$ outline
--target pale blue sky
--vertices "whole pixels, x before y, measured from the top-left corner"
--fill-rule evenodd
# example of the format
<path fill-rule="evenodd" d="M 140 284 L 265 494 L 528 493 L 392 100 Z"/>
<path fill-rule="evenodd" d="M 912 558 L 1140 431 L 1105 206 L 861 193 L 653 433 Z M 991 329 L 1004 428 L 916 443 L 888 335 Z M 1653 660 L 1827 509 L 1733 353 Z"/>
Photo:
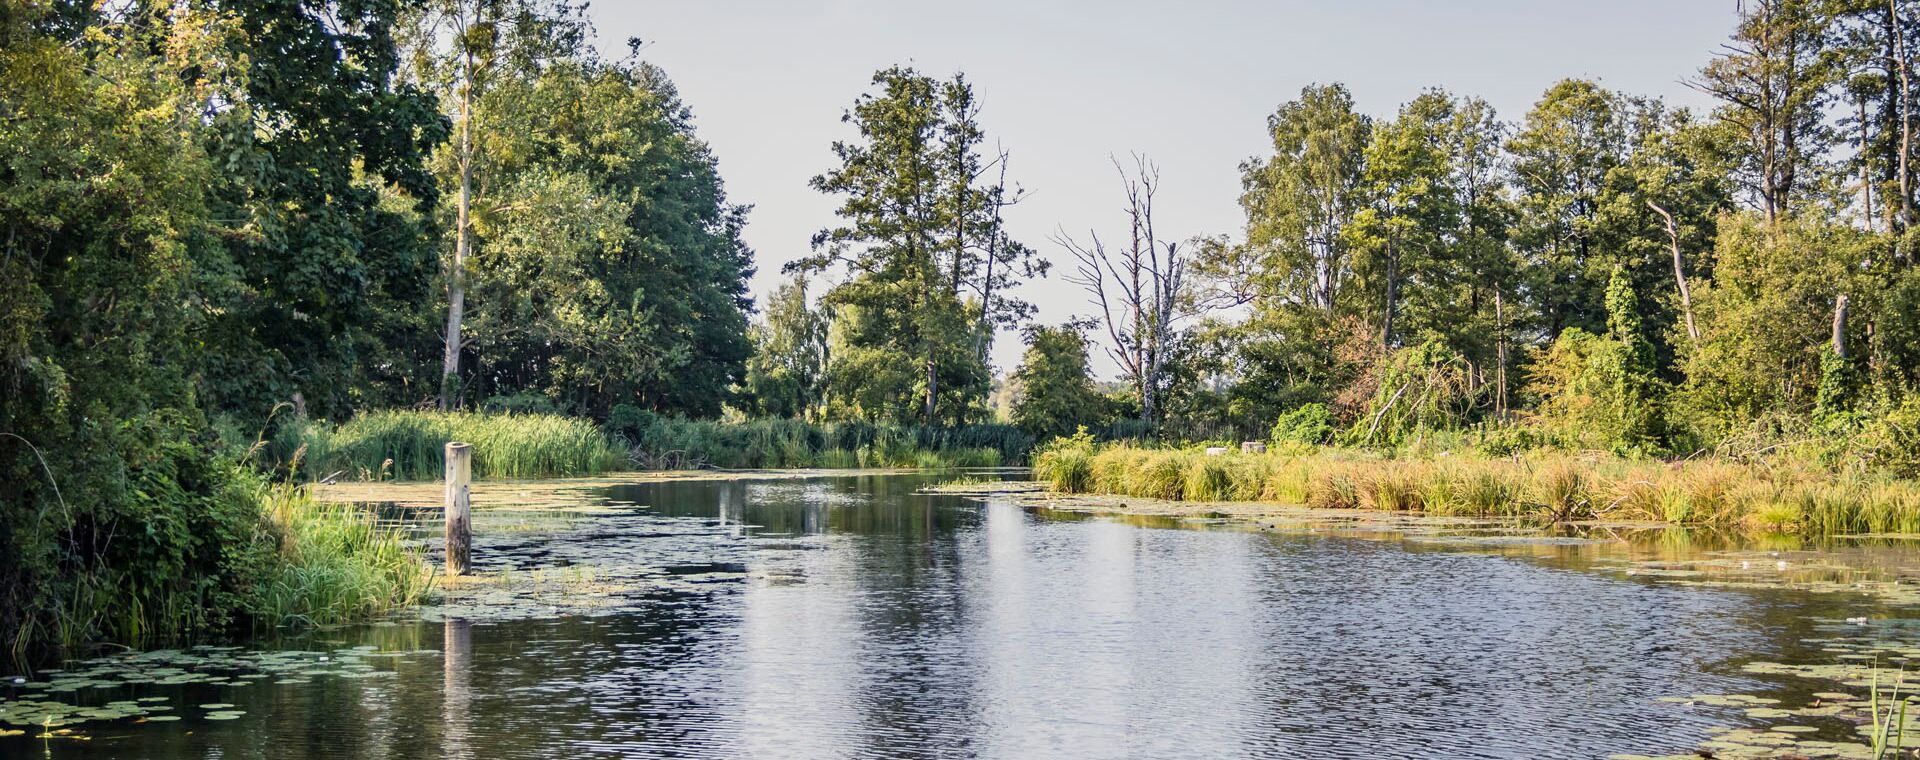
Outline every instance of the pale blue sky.
<path fill-rule="evenodd" d="M 772 0 L 599 1 L 591 9 L 607 53 L 621 55 L 628 36 L 646 39 L 645 57 L 665 68 L 694 112 L 699 134 L 713 146 L 732 199 L 755 205 L 745 235 L 759 257 L 754 293 L 765 294 L 782 278 L 779 265 L 805 253 L 812 233 L 833 222 L 834 200 L 810 191 L 806 181 L 832 165 L 830 143 L 851 133 L 838 119 L 877 69 L 906 62 L 937 76 L 963 70 L 975 84 L 989 136 L 1013 152 L 1010 176 L 1033 193 L 1009 215 L 1014 236 L 1059 261 L 1064 257 L 1047 239 L 1057 226 L 1082 236 L 1090 226 L 1118 236 L 1120 196 L 1109 155 L 1143 151 L 1160 165 L 1159 227 L 1169 239 L 1240 231 L 1238 163 L 1268 149 L 1264 118 L 1310 82 L 1345 82 L 1364 111 L 1384 116 L 1431 85 L 1486 98 L 1510 121 L 1519 119 L 1548 85 L 1565 77 L 1591 77 L 1614 89 L 1699 107 L 1703 98 L 1680 83 L 1706 62 L 1735 22 L 1734 0 L 1289 0 L 1263 3 L 1196 0 L 1181 3 L 982 0 L 937 3 L 840 0 L 813 3 Z M 1048 323 L 1089 312 L 1083 295 L 1056 275 L 1023 289 Z M 1019 336 L 1002 334 L 994 353 L 998 371 L 1018 362 Z"/>

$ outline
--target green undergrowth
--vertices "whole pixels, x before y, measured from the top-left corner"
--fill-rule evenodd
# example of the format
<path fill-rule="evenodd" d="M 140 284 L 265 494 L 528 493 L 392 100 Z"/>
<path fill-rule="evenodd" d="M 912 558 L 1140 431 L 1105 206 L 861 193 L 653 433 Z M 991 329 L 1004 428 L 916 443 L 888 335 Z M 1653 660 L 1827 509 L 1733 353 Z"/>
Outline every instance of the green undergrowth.
<path fill-rule="evenodd" d="M 1144 448 L 1124 445 L 1100 446 L 1085 436 L 1055 440 L 1035 455 L 1035 475 L 1059 493 L 1091 493 L 1190 501 L 1271 501 L 1320 508 L 1394 510 L 1446 515 L 1531 517 L 1558 520 L 1610 519 L 1732 526 L 1761 531 L 1813 534 L 1920 533 L 1920 483 L 1880 474 L 1832 471 L 1799 461 L 1745 463 L 1712 459 L 1681 462 L 1545 452 L 1502 458 L 1452 454 L 1407 459 L 1333 448 L 1295 447 L 1264 453 L 1207 454 L 1204 449 Z"/>

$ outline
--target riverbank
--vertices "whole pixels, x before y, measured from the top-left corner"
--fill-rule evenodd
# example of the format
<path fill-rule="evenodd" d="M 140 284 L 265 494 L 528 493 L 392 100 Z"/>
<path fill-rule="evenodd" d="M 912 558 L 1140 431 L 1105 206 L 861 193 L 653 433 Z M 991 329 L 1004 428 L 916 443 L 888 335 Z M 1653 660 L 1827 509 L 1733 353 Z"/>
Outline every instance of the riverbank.
<path fill-rule="evenodd" d="M 1444 516 L 1525 517 L 1555 522 L 1606 520 L 1711 526 L 1800 535 L 1920 534 L 1920 483 L 1872 474 L 1835 472 L 1794 460 L 1745 463 L 1714 459 L 1676 462 L 1546 452 L 1503 458 L 1447 453 L 1421 458 L 1396 458 L 1331 448 L 1255 453 L 1103 446 L 1079 439 L 1060 439 L 1035 457 L 1035 475 L 1057 493 L 1116 495 L 1178 501 L 1238 502 L 1268 501 L 1328 509 L 1423 513 Z"/>

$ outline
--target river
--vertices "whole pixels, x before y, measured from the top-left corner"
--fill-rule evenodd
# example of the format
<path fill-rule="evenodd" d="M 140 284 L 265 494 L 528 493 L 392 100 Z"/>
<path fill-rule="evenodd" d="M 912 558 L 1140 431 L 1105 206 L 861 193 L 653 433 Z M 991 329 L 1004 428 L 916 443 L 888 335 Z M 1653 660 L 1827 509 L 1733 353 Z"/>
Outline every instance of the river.
<path fill-rule="evenodd" d="M 68 667 L 59 697 L 72 704 L 155 705 L 177 720 L 116 719 L 75 726 L 87 739 L 0 737 L 0 757 L 153 758 L 1045 758 L 1353 757 L 1578 758 L 1692 752 L 1715 726 L 1741 725 L 1741 711 L 1656 703 L 1663 694 L 1805 695 L 1816 685 L 1742 671 L 1749 659 L 1806 657 L 1816 620 L 1845 615 L 1850 599 L 1792 591 L 1683 587 L 1593 570 L 1585 561 L 1423 548 L 1418 543 L 1251 531 L 1234 526 L 1142 527 L 1137 520 L 1031 511 L 1009 501 L 916 493 L 944 476 L 902 474 L 799 479 L 661 482 L 595 488 L 598 507 L 550 526 L 477 523 L 478 570 L 530 574 L 601 599 L 581 609 L 552 599 L 489 615 L 483 596 L 417 619 Z M 1827 738 L 1850 736 L 1850 724 L 1813 724 Z"/>

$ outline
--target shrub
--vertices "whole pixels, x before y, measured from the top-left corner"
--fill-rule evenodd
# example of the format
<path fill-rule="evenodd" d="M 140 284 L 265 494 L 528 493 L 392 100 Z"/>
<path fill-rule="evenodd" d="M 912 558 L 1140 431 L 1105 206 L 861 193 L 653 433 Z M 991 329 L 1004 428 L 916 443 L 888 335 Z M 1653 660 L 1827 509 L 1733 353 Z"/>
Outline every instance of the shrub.
<path fill-rule="evenodd" d="M 1317 402 L 1305 404 L 1280 416 L 1271 430 L 1270 437 L 1274 442 L 1289 442 L 1308 445 L 1318 445 L 1330 441 L 1334 432 L 1333 419 L 1330 411 L 1326 405 Z"/>

